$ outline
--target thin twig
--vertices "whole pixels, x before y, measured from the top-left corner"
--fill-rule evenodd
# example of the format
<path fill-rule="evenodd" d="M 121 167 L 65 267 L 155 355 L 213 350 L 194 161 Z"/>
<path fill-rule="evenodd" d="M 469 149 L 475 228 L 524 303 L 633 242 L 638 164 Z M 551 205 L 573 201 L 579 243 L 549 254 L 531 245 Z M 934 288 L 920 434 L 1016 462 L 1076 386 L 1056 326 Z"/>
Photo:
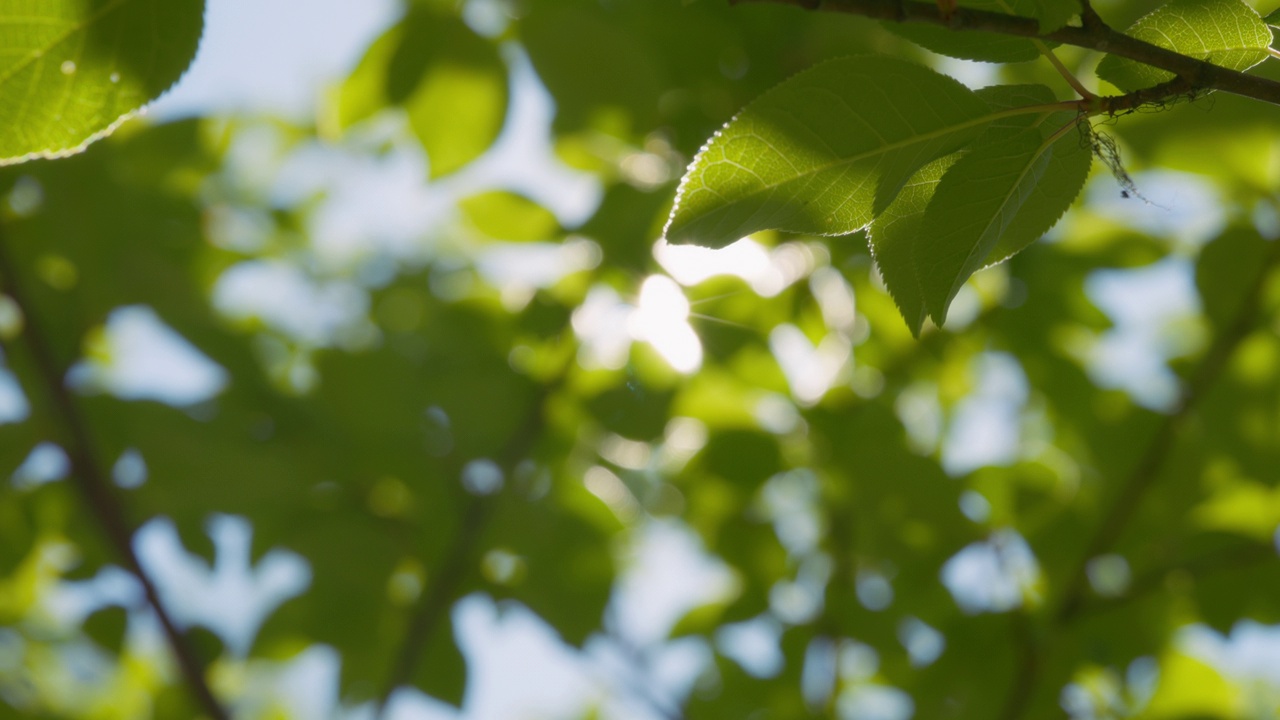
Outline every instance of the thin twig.
<path fill-rule="evenodd" d="M 160 623 L 187 685 L 205 713 L 215 720 L 228 720 L 230 716 L 215 697 L 206 681 L 203 664 L 183 633 L 176 625 L 161 599 L 155 584 L 144 570 L 132 545 L 134 530 L 115 491 L 102 472 L 89 426 L 76 401 L 66 386 L 64 366 L 58 362 L 24 286 L 21 276 L 9 255 L 3 224 L 0 222 L 0 284 L 26 319 L 22 336 L 49 401 L 51 413 L 64 430 L 63 446 L 72 466 L 71 480 L 77 488 L 90 513 L 98 522 L 109 543 L 123 560 L 127 569 L 141 585 L 146 599 Z"/>
<path fill-rule="evenodd" d="M 808 10 L 851 14 L 894 22 L 934 24 L 958 31 L 979 31 L 1046 40 L 1112 54 L 1165 70 L 1185 79 L 1193 91 L 1214 89 L 1280 105 L 1280 82 L 1228 69 L 1169 50 L 1120 33 L 1100 21 L 1089 21 L 1081 26 L 1066 26 L 1042 35 L 1036 19 L 962 7 L 944 14 L 936 2 L 919 2 L 912 0 L 730 0 L 731 4 L 766 3 L 786 5 Z"/>

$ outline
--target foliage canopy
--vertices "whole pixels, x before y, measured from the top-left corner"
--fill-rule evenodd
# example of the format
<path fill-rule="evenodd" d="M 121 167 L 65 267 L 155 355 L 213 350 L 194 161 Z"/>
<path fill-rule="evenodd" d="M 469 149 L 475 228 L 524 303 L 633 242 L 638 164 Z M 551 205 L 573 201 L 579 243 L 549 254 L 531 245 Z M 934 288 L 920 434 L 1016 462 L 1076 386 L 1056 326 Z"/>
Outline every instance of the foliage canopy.
<path fill-rule="evenodd" d="M 1118 0 L 1097 8 L 1078 0 L 763 0 L 410 0 L 303 119 L 241 114 L 123 124 L 180 79 L 197 52 L 205 9 L 199 0 L 0 0 L 0 716 L 78 718 L 304 718 L 426 716 L 492 716 L 711 718 L 1264 718 L 1280 713 L 1274 667 L 1251 663 L 1242 646 L 1277 648 L 1280 502 L 1280 52 L 1271 47 L 1280 11 L 1262 0 Z M 537 636 L 518 673 L 493 679 L 506 643 Z"/>

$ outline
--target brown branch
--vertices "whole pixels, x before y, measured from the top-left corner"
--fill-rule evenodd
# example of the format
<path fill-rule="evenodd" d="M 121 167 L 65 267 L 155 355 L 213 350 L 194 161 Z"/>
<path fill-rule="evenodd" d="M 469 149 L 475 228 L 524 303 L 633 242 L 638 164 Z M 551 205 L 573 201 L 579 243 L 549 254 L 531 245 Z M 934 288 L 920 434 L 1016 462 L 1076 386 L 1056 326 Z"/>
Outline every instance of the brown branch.
<path fill-rule="evenodd" d="M 1103 21 L 1091 4 L 1091 0 L 1079 0 L 1081 8 L 1081 26 L 1087 30 L 1094 31 L 1101 29 L 1109 29 L 1107 24 Z"/>
<path fill-rule="evenodd" d="M 979 31 L 1046 40 L 1112 54 L 1168 71 L 1184 79 L 1196 91 L 1214 89 L 1280 105 L 1280 82 L 1220 67 L 1125 35 L 1107 26 L 1087 4 L 1082 18 L 1083 26 L 1066 26 L 1042 35 L 1036 19 L 960 7 L 945 13 L 933 2 L 917 2 L 912 0 L 757 0 L 730 0 L 730 4 L 767 3 L 786 5 L 808 10 L 851 14 L 894 22 L 932 24 L 958 31 Z"/>
<path fill-rule="evenodd" d="M 114 489 L 107 479 L 97 458 L 90 428 L 77 403 L 64 383 L 65 367 L 57 361 L 23 285 L 21 276 L 9 256 L 3 223 L 0 223 L 0 284 L 25 317 L 25 327 L 21 334 L 48 399 L 55 422 L 63 427 L 63 447 L 71 463 L 71 482 L 75 485 L 91 516 L 95 518 L 109 543 L 142 587 L 146 600 L 156 615 L 186 683 L 205 714 L 216 720 L 229 720 L 230 716 L 213 694 L 206 681 L 204 665 L 184 634 L 176 625 L 162 601 L 155 585 L 142 566 L 132 544 L 134 530 Z M 5 350 L 11 352 L 11 346 L 5 342 Z"/>

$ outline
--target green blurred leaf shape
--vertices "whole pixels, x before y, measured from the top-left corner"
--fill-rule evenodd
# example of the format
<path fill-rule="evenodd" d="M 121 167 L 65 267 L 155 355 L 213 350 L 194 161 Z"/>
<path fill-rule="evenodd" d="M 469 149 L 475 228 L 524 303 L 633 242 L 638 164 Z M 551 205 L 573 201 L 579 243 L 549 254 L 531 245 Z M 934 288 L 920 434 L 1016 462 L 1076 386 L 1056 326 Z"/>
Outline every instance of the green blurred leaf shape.
<path fill-rule="evenodd" d="M 1265 17 L 1264 20 L 1268 25 L 1275 27 L 1280 27 L 1280 7 Z"/>
<path fill-rule="evenodd" d="M 1256 11 L 1240 0 L 1174 0 L 1138 20 L 1125 31 L 1128 36 L 1236 71 L 1244 71 L 1263 61 L 1269 54 L 1268 49 L 1273 39 L 1270 29 Z M 1132 60 L 1109 55 L 1098 64 L 1097 75 L 1124 91 L 1133 91 L 1171 80 L 1174 74 Z"/>
<path fill-rule="evenodd" d="M 1240 694 L 1234 686 L 1215 669 L 1203 662 L 1187 655 L 1175 652 L 1167 654 L 1160 662 L 1160 674 L 1156 689 L 1143 714 L 1145 718 L 1230 717 L 1238 717 L 1241 702 Z"/>
<path fill-rule="evenodd" d="M 60 157 L 82 151 L 89 143 L 106 135 L 144 105 L 161 95 L 180 78 L 196 54 L 203 26 L 204 0 L 39 0 L 0 0 L 0 129 L 0 166 L 38 158 Z"/>
<path fill-rule="evenodd" d="M 665 233 L 668 241 L 722 247 L 756 231 L 771 229 L 823 235 L 844 235 L 861 229 L 889 204 L 912 173 L 928 162 L 961 149 L 977 137 L 994 116 L 988 105 L 957 81 L 911 63 L 884 57 L 861 57 L 832 60 L 798 74 L 757 98 L 715 135 L 698 154 L 682 180 Z"/>
<path fill-rule="evenodd" d="M 1196 283 L 1204 311 L 1215 327 L 1226 328 L 1235 320 L 1250 288 L 1256 279 L 1259 269 L 1264 267 L 1272 246 L 1251 227 L 1234 227 L 1227 230 L 1202 248 L 1196 267 Z"/>
<path fill-rule="evenodd" d="M 374 42 L 356 69 L 338 91 L 336 117 L 338 127 L 345 130 L 391 104 L 405 109 L 412 129 L 428 154 L 431 179 L 452 173 L 479 157 L 497 139 L 505 119 L 508 97 L 508 72 L 495 44 L 477 35 L 457 17 L 422 7 L 410 12 L 403 21 Z"/>
<path fill-rule="evenodd" d="M 948 307 L 965 281 L 977 270 L 1007 259 L 1032 243 L 1057 222 L 1082 188 L 1091 163 L 1091 152 L 1075 130 L 1067 127 L 1074 117 L 1069 111 L 1036 115 L 1024 114 L 1001 118 L 963 156 L 943 158 L 923 167 L 909 182 L 897 199 L 870 225 L 869 242 L 886 283 L 913 334 L 918 335 L 926 314 L 941 326 Z M 996 110 L 1053 103 L 1053 92 L 1044 86 L 1004 86 L 978 92 Z"/>
<path fill-rule="evenodd" d="M 885 26 L 894 33 L 934 52 L 956 58 L 988 62 L 1021 62 L 1035 60 L 1042 54 L 1034 39 L 983 32 L 957 32 L 940 26 L 886 22 Z M 1080 12 L 1079 0 L 963 0 L 957 5 L 968 8 L 1038 19 L 1041 33 L 1051 32 L 1064 26 L 1070 18 Z M 1045 42 L 1045 48 L 1053 45 Z"/>
<path fill-rule="evenodd" d="M 1271 541 L 1280 518 L 1280 490 L 1252 480 L 1237 480 L 1228 486 L 1220 489 L 1194 510 L 1194 517 L 1197 524 L 1207 529 L 1241 534 L 1266 543 Z"/>
<path fill-rule="evenodd" d="M 672 88 L 672 79 L 664 76 L 669 59 L 663 55 L 685 51 L 654 42 L 648 24 L 650 11 L 636 11 L 652 3 L 605 6 L 595 3 L 569 2 L 538 2 L 519 25 L 520 38 L 538 75 L 556 101 L 555 131 L 562 132 L 590 128 L 625 137 L 639 129 L 650 128 L 658 121 L 661 95 Z M 698 13 L 684 10 L 672 20 L 691 23 Z"/>
<path fill-rule="evenodd" d="M 490 238 L 518 242 L 546 241 L 554 239 L 560 228 L 559 222 L 552 212 L 527 197 L 507 191 L 489 191 L 470 196 L 459 203 L 459 207 L 472 226 Z"/>

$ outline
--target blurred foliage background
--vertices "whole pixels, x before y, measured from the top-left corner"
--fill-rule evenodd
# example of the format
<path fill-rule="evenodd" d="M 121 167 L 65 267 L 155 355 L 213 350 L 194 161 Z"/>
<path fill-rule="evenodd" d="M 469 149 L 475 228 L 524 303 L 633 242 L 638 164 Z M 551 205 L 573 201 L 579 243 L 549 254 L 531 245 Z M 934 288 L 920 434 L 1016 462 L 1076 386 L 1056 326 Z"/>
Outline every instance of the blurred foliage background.
<path fill-rule="evenodd" d="M 69 476 L 68 454 L 87 453 L 114 484 L 141 560 L 204 664 L 212 691 L 236 718 L 1163 718 L 1280 718 L 1280 279 L 1280 112 L 1228 95 L 1103 121 L 1142 197 L 1128 197 L 1100 162 L 1082 200 L 1043 241 L 968 283 L 944 327 L 913 341 L 879 280 L 863 239 L 760 234 L 717 252 L 659 242 L 680 173 L 697 148 L 753 96 L 825 57 L 882 52 L 923 62 L 975 84 L 1039 82 L 1070 92 L 1046 62 L 983 66 L 932 56 L 873 21 L 719 0 L 415 0 L 394 8 L 392 20 L 302 113 L 188 112 L 129 125 L 72 159 L 0 168 L 0 219 L 25 304 L 0 296 L 0 716 L 43 718 L 200 717 L 149 608 Z M 73 449 L 47 371 L 28 347 L 33 333 L 45 336 L 88 427 L 89 447 Z M 1098 2 L 1103 17 L 1121 27 L 1155 6 L 1148 0 Z M 1059 54 L 1090 83 L 1099 55 L 1064 47 Z"/>

